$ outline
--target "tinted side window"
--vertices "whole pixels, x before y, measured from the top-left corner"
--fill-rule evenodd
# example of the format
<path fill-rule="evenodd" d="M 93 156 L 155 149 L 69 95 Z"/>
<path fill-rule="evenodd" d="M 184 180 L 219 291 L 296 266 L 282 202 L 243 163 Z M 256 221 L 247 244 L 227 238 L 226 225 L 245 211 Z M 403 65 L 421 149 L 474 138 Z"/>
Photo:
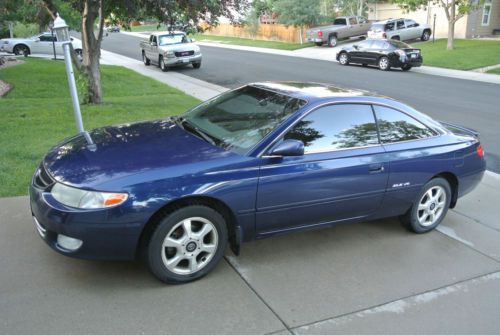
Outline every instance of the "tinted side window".
<path fill-rule="evenodd" d="M 377 49 L 385 49 L 387 47 L 385 41 L 379 40 L 374 40 L 372 46 L 372 48 Z"/>
<path fill-rule="evenodd" d="M 378 139 L 376 125 L 373 113 L 369 105 L 352 104 L 343 104 L 323 107 L 313 112 L 302 119 L 285 135 L 285 139 L 296 139 L 304 142 L 306 153 L 325 151 L 348 148 L 360 147 L 370 145 L 379 144 Z"/>
<path fill-rule="evenodd" d="M 426 126 L 415 119 L 405 114 L 394 109 L 380 106 L 374 106 L 377 119 L 382 143 L 391 143 L 412 140 L 430 137 L 435 135 L 433 131 Z"/>
<path fill-rule="evenodd" d="M 39 37 L 40 41 L 47 42 L 52 42 L 53 40 L 56 41 L 55 37 L 55 35 L 53 39 L 51 35 L 42 35 Z"/>
<path fill-rule="evenodd" d="M 407 28 L 416 27 L 417 25 L 415 21 L 411 20 L 405 20 L 405 23 Z"/>
<path fill-rule="evenodd" d="M 395 22 L 390 22 L 385 25 L 385 30 L 387 31 L 394 30 L 395 24 Z"/>
<path fill-rule="evenodd" d="M 404 29 L 405 27 L 404 21 L 402 20 L 398 20 L 397 23 L 397 27 L 398 31 L 400 29 Z"/>

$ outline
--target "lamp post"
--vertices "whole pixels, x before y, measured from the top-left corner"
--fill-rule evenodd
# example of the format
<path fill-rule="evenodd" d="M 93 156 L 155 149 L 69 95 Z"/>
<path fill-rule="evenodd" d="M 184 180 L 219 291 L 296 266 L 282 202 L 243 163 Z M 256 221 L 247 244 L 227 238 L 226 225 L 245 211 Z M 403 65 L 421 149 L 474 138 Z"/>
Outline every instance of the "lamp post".
<path fill-rule="evenodd" d="M 54 60 L 57 60 L 55 45 L 54 30 L 54 23 L 52 20 L 49 24 L 50 32 L 51 30 L 51 35 L 53 50 Z"/>
<path fill-rule="evenodd" d="M 88 143 L 88 148 L 93 151 L 96 147 L 91 138 L 89 134 L 84 130 L 82 118 L 81 113 L 73 70 L 71 60 L 70 50 L 71 40 L 69 32 L 69 28 L 65 21 L 57 13 L 57 17 L 54 21 L 53 28 L 57 36 L 57 40 L 63 43 L 64 56 L 67 75 L 73 106 L 75 119 L 78 132 L 82 134 L 86 139 Z"/>

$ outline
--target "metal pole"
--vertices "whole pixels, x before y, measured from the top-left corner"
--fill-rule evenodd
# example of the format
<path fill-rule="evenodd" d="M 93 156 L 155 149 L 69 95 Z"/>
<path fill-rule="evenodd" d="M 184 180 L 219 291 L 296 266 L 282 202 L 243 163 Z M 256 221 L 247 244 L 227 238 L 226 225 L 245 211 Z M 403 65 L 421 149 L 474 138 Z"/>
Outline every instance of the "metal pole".
<path fill-rule="evenodd" d="M 433 29 L 432 33 L 433 39 L 433 44 L 435 41 L 435 36 L 436 32 L 435 28 L 436 20 L 436 14 L 434 14 L 433 17 Z"/>
<path fill-rule="evenodd" d="M 52 44 L 53 48 L 54 60 L 57 60 L 56 53 L 55 44 L 54 35 L 53 28 L 51 28 L 51 30 Z"/>
<path fill-rule="evenodd" d="M 63 44 L 64 56 L 69 87 L 71 95 L 73 105 L 74 113 L 77 129 L 80 134 L 84 132 L 83 124 L 78 97 L 74 75 L 71 61 L 70 48 L 69 44 L 72 42 L 68 42 Z"/>

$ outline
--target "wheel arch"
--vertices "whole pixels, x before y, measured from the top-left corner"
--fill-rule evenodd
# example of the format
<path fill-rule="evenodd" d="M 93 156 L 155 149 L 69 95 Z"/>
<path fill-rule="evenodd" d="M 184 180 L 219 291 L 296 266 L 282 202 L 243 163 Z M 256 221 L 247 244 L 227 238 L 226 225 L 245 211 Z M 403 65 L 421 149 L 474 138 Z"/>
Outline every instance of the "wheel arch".
<path fill-rule="evenodd" d="M 205 196 L 193 195 L 174 200 L 166 204 L 157 210 L 149 219 L 142 230 L 136 250 L 136 258 L 140 257 L 152 234 L 162 218 L 179 209 L 182 208 L 193 205 L 199 205 L 208 207 L 216 211 L 223 216 L 226 223 L 231 250 L 238 256 L 241 242 L 241 232 L 236 217 L 230 207 L 226 203 L 219 199 L 213 197 Z"/>
<path fill-rule="evenodd" d="M 27 44 L 23 43 L 19 43 L 15 45 L 14 44 L 13 51 L 19 46 L 23 46 L 27 48 L 28 52 L 28 54 L 31 54 L 31 50 L 29 46 Z"/>
<path fill-rule="evenodd" d="M 430 179 L 440 178 L 438 177 L 445 179 L 449 184 L 451 189 L 452 195 L 450 203 L 450 208 L 454 208 L 456 205 L 458 198 L 458 191 L 459 181 L 455 174 L 451 172 L 442 172 L 438 174 L 437 174 Z"/>

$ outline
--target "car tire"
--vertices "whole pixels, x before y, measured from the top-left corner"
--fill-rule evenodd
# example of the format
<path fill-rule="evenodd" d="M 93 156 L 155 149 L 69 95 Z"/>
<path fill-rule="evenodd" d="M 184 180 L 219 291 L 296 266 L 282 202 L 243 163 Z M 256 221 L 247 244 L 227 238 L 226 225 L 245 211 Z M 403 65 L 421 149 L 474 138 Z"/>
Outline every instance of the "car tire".
<path fill-rule="evenodd" d="M 23 44 L 19 44 L 15 46 L 14 45 L 13 52 L 16 55 L 25 55 L 25 56 L 30 54 L 30 50 L 29 47 Z"/>
<path fill-rule="evenodd" d="M 339 55 L 339 63 L 342 65 L 349 65 L 349 57 L 347 53 L 348 52 L 341 52 Z"/>
<path fill-rule="evenodd" d="M 319 47 L 321 47 L 323 44 L 323 42 L 315 42 L 315 45 Z"/>
<path fill-rule="evenodd" d="M 399 41 L 400 40 L 400 36 L 394 36 L 390 38 L 393 40 L 398 40 Z"/>
<path fill-rule="evenodd" d="M 328 42 L 328 46 L 331 47 L 335 47 L 337 45 L 338 41 L 336 36 L 335 35 L 331 35 L 330 37 L 329 35 Z"/>
<path fill-rule="evenodd" d="M 413 67 L 410 65 L 406 64 L 401 67 L 402 71 L 408 71 Z"/>
<path fill-rule="evenodd" d="M 142 59 L 145 66 L 149 66 L 150 65 L 150 61 L 147 57 L 144 51 L 142 53 Z"/>
<path fill-rule="evenodd" d="M 201 67 L 201 62 L 197 62 L 199 63 L 192 63 L 193 68 L 198 69 Z"/>
<path fill-rule="evenodd" d="M 431 35 L 429 30 L 425 30 L 422 34 L 421 39 L 423 41 L 428 41 L 430 39 L 430 35 Z"/>
<path fill-rule="evenodd" d="M 431 180 L 423 186 L 422 190 L 419 193 L 411 209 L 404 215 L 400 217 L 401 222 L 410 230 L 416 233 L 425 233 L 430 231 L 439 225 L 446 215 L 451 202 L 451 189 L 448 181 L 443 178 L 438 177 Z"/>
<path fill-rule="evenodd" d="M 391 70 L 390 69 L 390 62 L 388 57 L 384 56 L 381 56 L 378 62 L 378 66 L 380 70 L 385 71 Z"/>
<path fill-rule="evenodd" d="M 168 70 L 168 66 L 165 64 L 162 56 L 160 56 L 159 59 L 159 65 L 160 69 L 164 72 L 167 72 Z"/>
<path fill-rule="evenodd" d="M 160 280 L 164 282 L 174 284 L 191 282 L 204 276 L 213 270 L 224 254 L 227 245 L 228 237 L 226 223 L 221 214 L 209 207 L 200 205 L 193 205 L 181 208 L 161 219 L 151 235 L 145 251 L 146 261 L 151 272 Z"/>

